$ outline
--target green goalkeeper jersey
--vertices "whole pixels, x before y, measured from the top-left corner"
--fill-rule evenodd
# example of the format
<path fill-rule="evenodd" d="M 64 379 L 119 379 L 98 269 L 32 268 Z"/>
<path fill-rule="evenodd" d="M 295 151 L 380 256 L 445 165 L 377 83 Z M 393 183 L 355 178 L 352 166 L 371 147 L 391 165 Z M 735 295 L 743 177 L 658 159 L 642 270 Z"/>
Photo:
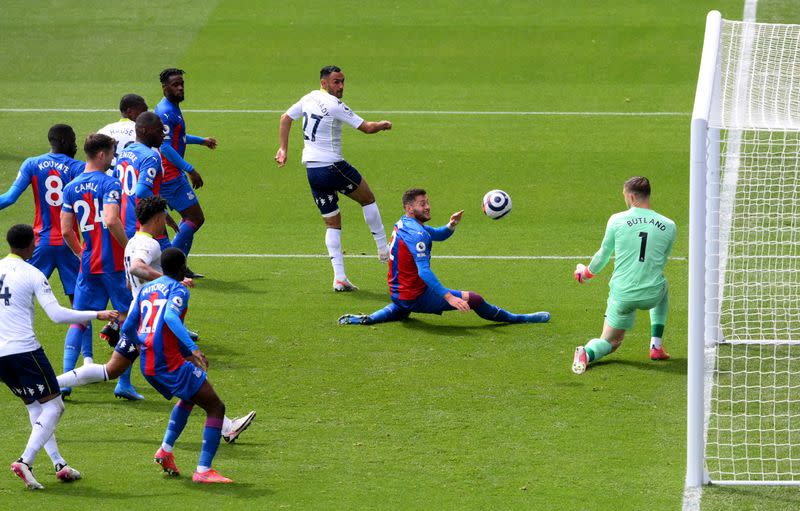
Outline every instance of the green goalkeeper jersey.
<path fill-rule="evenodd" d="M 615 254 L 614 270 L 609 285 L 613 298 L 622 301 L 634 301 L 651 299 L 658 296 L 666 282 L 663 271 L 671 251 L 676 234 L 676 226 L 672 220 L 650 209 L 632 207 L 628 210 L 612 215 L 608 221 L 603 241 L 601 247 L 593 257 L 589 265 L 589 271 L 594 274 L 599 273 L 609 261 L 612 254 Z"/>

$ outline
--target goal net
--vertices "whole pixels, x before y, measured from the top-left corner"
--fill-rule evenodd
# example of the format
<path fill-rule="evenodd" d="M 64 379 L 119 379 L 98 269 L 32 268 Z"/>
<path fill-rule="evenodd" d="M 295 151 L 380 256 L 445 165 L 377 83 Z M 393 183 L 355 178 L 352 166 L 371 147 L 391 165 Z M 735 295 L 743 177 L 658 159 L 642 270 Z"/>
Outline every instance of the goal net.
<path fill-rule="evenodd" d="M 692 124 L 692 190 L 690 219 L 689 386 L 687 484 L 800 484 L 800 26 L 727 21 L 714 11 L 709 14 Z"/>

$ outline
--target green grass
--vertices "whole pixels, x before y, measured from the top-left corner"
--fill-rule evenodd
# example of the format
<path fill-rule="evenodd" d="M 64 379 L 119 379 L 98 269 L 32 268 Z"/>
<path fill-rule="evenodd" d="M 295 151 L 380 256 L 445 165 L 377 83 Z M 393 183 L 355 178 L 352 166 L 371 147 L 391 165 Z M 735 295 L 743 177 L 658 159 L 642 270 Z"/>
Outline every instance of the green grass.
<path fill-rule="evenodd" d="M 335 62 L 347 72 L 345 100 L 356 112 L 408 110 L 684 112 L 685 116 L 643 117 L 581 116 L 481 116 L 368 113 L 366 119 L 392 119 L 394 130 L 369 137 L 348 129 L 344 134 L 345 155 L 365 176 L 376 193 L 386 226 L 401 216 L 400 193 L 411 186 L 425 186 L 433 203 L 433 224 L 444 223 L 453 210 L 467 209 L 456 236 L 435 248 L 433 266 L 445 286 L 475 290 L 511 311 L 551 310 L 554 319 L 548 325 L 496 326 L 467 313 L 415 317 L 407 322 L 362 328 L 337 327 L 334 320 L 345 312 L 371 312 L 387 303 L 385 268 L 372 259 L 346 259 L 348 274 L 363 290 L 348 295 L 331 294 L 322 227 L 299 162 L 301 139 L 294 128 L 287 168 L 274 166 L 278 114 L 186 113 L 190 133 L 218 137 L 218 151 L 190 147 L 187 154 L 207 182 L 199 194 L 208 220 L 196 238 L 194 253 L 317 254 L 313 259 L 193 258 L 192 267 L 210 276 L 194 289 L 187 323 L 206 339 L 201 343 L 212 364 L 210 376 L 233 416 L 257 408 L 258 419 L 235 446 L 222 445 L 214 464 L 238 483 L 230 488 L 197 488 L 184 479 L 164 480 L 149 460 L 161 440 L 171 406 L 135 375 L 134 380 L 148 399 L 136 404 L 114 400 L 110 383 L 76 389 L 57 432 L 62 452 L 86 477 L 75 485 L 58 485 L 50 478 L 45 454 L 39 456 L 36 469 L 48 490 L 27 495 L 10 475 L 0 478 L 2 508 L 38 503 L 58 509 L 149 509 L 167 502 L 170 508 L 267 509 L 674 509 L 681 505 L 685 464 L 686 261 L 671 261 L 667 271 L 672 293 L 666 343 L 674 359 L 662 365 L 647 361 L 648 318 L 641 314 L 624 347 L 579 378 L 569 371 L 573 348 L 600 333 L 609 271 L 584 287 L 571 280 L 572 269 L 598 248 L 607 216 L 623 208 L 620 185 L 629 176 L 642 173 L 653 180 L 655 208 L 679 224 L 674 256 L 685 257 L 688 249 L 688 129 L 706 11 L 719 7 L 727 18 L 740 17 L 741 2 L 614 2 L 348 2 L 329 4 L 228 1 L 183 3 L 167 16 L 162 3 L 82 2 L 5 2 L 0 20 L 0 108 L 114 108 L 123 93 L 138 92 L 153 106 L 159 101 L 158 71 L 174 64 L 187 70 L 187 108 L 282 109 L 316 86 L 318 67 Z M 113 112 L 0 112 L 0 188 L 12 181 L 23 158 L 46 151 L 46 129 L 55 122 L 69 122 L 80 136 L 117 119 Z M 708 508 L 784 509 L 797 504 L 793 493 L 775 489 L 714 490 L 703 495 Z M 0 424 L 5 430 L 0 460 L 18 457 L 28 433 L 27 415 L 7 391 L 0 399 Z M 345 200 L 343 242 L 348 254 L 375 253 L 358 207 Z M 177 446 L 178 466 L 189 473 L 197 461 L 203 412 L 197 410 Z M 498 223 L 481 216 L 478 202 L 486 190 L 500 187 L 512 194 L 515 211 Z M 60 367 L 65 328 L 37 318 L 37 331 L 55 367 Z M 571 259 L 497 261 L 436 259 L 436 255 L 573 255 Z M 0 215 L 0 229 L 33 217 L 28 193 Z M 110 351 L 97 342 L 96 359 L 103 360 Z"/>

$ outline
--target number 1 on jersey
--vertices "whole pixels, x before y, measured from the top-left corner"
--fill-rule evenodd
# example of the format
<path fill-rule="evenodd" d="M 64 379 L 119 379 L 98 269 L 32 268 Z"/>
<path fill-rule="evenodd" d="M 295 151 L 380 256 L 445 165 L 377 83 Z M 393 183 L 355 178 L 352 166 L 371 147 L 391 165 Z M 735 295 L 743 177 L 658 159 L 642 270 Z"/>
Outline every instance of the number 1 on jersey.
<path fill-rule="evenodd" d="M 645 259 L 645 254 L 647 242 L 648 232 L 639 232 L 638 234 L 641 239 L 641 242 L 639 256 L 639 261 L 644 263 Z"/>

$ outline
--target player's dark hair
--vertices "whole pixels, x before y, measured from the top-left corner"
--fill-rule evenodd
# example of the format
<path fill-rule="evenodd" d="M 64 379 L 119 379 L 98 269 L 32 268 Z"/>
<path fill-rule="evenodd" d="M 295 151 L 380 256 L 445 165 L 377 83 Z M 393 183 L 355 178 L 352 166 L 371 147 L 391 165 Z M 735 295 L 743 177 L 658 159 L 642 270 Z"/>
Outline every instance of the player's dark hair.
<path fill-rule="evenodd" d="M 407 190 L 403 193 L 402 200 L 403 206 L 414 203 L 416 198 L 421 195 L 427 195 L 427 193 L 424 189 L 418 188 L 412 188 Z"/>
<path fill-rule="evenodd" d="M 59 151 L 67 149 L 75 143 L 76 136 L 72 127 L 66 124 L 55 124 L 48 130 L 48 140 L 52 148 Z"/>
<path fill-rule="evenodd" d="M 119 105 L 119 111 L 123 114 L 130 108 L 134 108 L 138 107 L 146 110 L 147 106 L 146 102 L 143 97 L 136 94 L 125 94 L 121 99 Z"/>
<path fill-rule="evenodd" d="M 158 214 L 165 212 L 167 206 L 167 202 L 164 198 L 154 195 L 145 198 L 139 201 L 135 209 L 136 217 L 140 224 L 145 224 Z"/>
<path fill-rule="evenodd" d="M 320 71 L 320 79 L 324 78 L 331 74 L 332 73 L 337 72 L 341 72 L 341 70 L 338 66 L 332 65 L 331 65 L 323 67 Z"/>
<path fill-rule="evenodd" d="M 18 224 L 13 226 L 8 230 L 6 238 L 11 249 L 23 250 L 29 247 L 34 240 L 34 232 L 32 226 L 25 224 Z"/>
<path fill-rule="evenodd" d="M 636 176 L 628 179 L 624 184 L 624 188 L 627 192 L 635 194 L 638 197 L 645 198 L 649 198 L 651 191 L 650 181 L 646 177 Z"/>
<path fill-rule="evenodd" d="M 183 280 L 186 272 L 186 255 L 179 249 L 174 247 L 170 247 L 162 252 L 160 260 L 162 271 L 164 274 L 176 280 Z"/>
<path fill-rule="evenodd" d="M 94 159 L 101 151 L 114 150 L 116 142 L 113 138 L 104 134 L 96 133 L 90 133 L 86 138 L 84 144 L 84 151 L 86 154 L 88 159 Z"/>
<path fill-rule="evenodd" d="M 165 85 L 171 77 L 175 75 L 184 75 L 184 70 L 177 68 L 167 68 L 162 71 L 159 76 L 161 85 Z"/>
<path fill-rule="evenodd" d="M 162 122 L 160 118 L 157 114 L 148 111 L 140 114 L 136 119 L 135 124 L 137 135 L 140 134 L 140 131 L 153 126 Z"/>

